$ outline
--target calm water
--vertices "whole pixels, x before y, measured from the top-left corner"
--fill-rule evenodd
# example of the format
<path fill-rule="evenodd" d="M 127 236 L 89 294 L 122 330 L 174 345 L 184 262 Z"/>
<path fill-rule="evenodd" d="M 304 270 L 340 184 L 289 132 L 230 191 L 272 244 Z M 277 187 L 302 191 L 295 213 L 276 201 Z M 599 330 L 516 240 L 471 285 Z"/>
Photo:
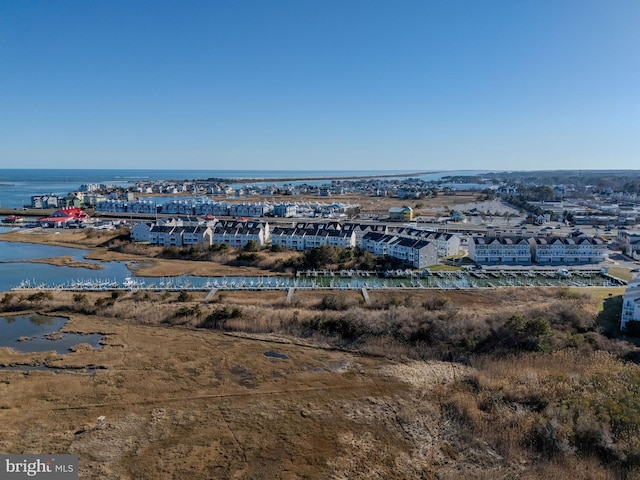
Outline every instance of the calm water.
<path fill-rule="evenodd" d="M 53 169 L 0 169 L 0 208 L 19 208 L 30 204 L 31 196 L 50 193 L 62 195 L 79 190 L 80 186 L 86 183 L 111 184 L 125 187 L 137 181 L 154 180 L 191 180 L 213 178 L 276 178 L 314 176 L 321 176 L 329 179 L 341 176 L 402 173 L 402 170 L 379 171 L 358 171 L 346 170 L 334 171 L 254 170 L 114 170 L 97 169 L 77 170 Z M 427 180 L 436 180 L 446 175 L 464 175 L 482 173 L 479 171 L 457 171 L 426 175 L 420 178 Z M 426 166 L 422 171 L 437 170 L 438 169 Z"/>
<path fill-rule="evenodd" d="M 95 348 L 101 348 L 99 343 L 102 339 L 102 335 L 98 334 L 85 335 L 70 333 L 60 333 L 60 338 L 48 339 L 46 335 L 57 332 L 66 324 L 68 319 L 61 317 L 52 317 L 40 315 L 19 315 L 15 316 L 0 317 L 0 347 L 9 347 L 21 353 L 43 352 L 54 350 L 60 354 L 68 353 L 70 348 L 81 343 L 86 343 Z M 21 337 L 27 340 L 20 341 Z"/>
<path fill-rule="evenodd" d="M 46 283 L 47 285 L 64 284 L 80 279 L 108 279 L 122 282 L 125 278 L 131 274 L 124 262 L 101 262 L 86 260 L 82 257 L 89 252 L 86 250 L 35 244 L 0 241 L 0 263 L 0 280 L 0 292 L 5 292 L 18 285 L 24 280 L 28 280 L 34 284 Z M 54 257 L 70 256 L 75 260 L 90 263 L 100 263 L 103 268 L 99 270 L 85 268 L 63 267 L 45 264 L 21 262 L 25 260 Z"/>

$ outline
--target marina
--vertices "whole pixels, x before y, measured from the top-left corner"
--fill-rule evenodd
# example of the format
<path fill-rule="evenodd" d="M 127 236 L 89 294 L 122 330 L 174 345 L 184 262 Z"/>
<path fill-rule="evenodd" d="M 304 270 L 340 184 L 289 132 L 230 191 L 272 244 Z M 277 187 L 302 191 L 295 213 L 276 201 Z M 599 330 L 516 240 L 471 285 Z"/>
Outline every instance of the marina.
<path fill-rule="evenodd" d="M 362 272 L 346 275 L 342 272 L 316 271 L 309 270 L 300 272 L 294 277 L 275 277 L 271 276 L 251 277 L 213 277 L 209 278 L 190 276 L 156 278 L 152 277 L 127 277 L 120 281 L 116 279 L 80 279 L 54 284 L 25 279 L 11 290 L 16 291 L 30 291 L 35 290 L 85 292 L 118 291 L 168 291 L 172 292 L 185 291 L 229 291 L 246 290 L 251 291 L 274 290 L 320 290 L 435 289 L 439 290 L 514 287 L 601 287 L 621 286 L 627 283 L 598 269 L 554 269 L 542 270 L 521 269 L 517 270 L 482 271 L 467 270 L 453 271 L 439 271 L 432 274 L 423 272 L 395 271 L 392 275 L 388 273 Z"/>

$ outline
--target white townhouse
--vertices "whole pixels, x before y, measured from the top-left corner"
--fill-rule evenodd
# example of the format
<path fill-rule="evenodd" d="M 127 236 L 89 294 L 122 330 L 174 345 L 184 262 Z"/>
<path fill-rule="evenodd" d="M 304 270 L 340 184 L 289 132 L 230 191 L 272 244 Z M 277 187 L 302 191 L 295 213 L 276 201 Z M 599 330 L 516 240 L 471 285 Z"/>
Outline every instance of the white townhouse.
<path fill-rule="evenodd" d="M 182 200 L 173 200 L 173 201 L 163 204 L 161 208 L 162 213 L 167 214 L 194 215 L 195 215 L 195 203 L 190 201 Z"/>
<path fill-rule="evenodd" d="M 602 238 L 598 237 L 577 236 L 575 237 L 539 237 L 528 239 L 534 250 L 534 258 L 535 262 L 540 264 L 551 263 L 576 264 L 593 263 L 599 263 L 605 261 L 607 254 L 607 244 Z"/>
<path fill-rule="evenodd" d="M 229 215 L 233 216 L 248 217 L 260 217 L 272 212 L 273 212 L 273 206 L 267 203 L 240 203 L 238 204 L 233 204 L 229 205 Z"/>
<path fill-rule="evenodd" d="M 344 223 L 341 228 L 346 231 L 350 231 L 351 230 L 355 232 L 355 238 L 356 246 L 362 247 L 363 238 L 367 233 L 372 232 L 383 234 L 389 234 L 389 229 L 386 225 L 380 224 L 376 225 L 372 224 Z"/>
<path fill-rule="evenodd" d="M 95 205 L 95 211 L 100 212 L 110 212 L 119 213 L 126 212 L 128 203 L 126 202 L 114 199 L 108 199 L 103 201 L 99 202 Z"/>
<path fill-rule="evenodd" d="M 622 250 L 624 254 L 636 260 L 640 260 L 640 231 L 620 230 L 618 234 L 618 240 L 621 245 Z"/>
<path fill-rule="evenodd" d="M 126 206 L 126 211 L 136 213 L 156 214 L 158 211 L 158 204 L 155 202 L 147 200 L 140 200 L 133 202 L 129 202 L 127 208 Z"/>
<path fill-rule="evenodd" d="M 158 225 L 154 225 L 149 232 L 149 240 L 151 244 L 162 246 L 182 246 L 182 227 Z"/>
<path fill-rule="evenodd" d="M 402 260 L 415 268 L 423 268 L 437 263 L 437 249 L 436 244 L 430 241 L 369 232 L 363 237 L 363 248 L 368 251 L 377 255 L 385 255 Z"/>
<path fill-rule="evenodd" d="M 53 208 L 58 208 L 62 203 L 61 198 L 56 195 L 52 194 L 50 195 L 37 195 L 31 197 L 31 208 L 40 208 L 44 209 Z"/>
<path fill-rule="evenodd" d="M 138 242 L 150 242 L 151 240 L 150 234 L 151 230 L 154 225 L 152 222 L 138 222 L 131 228 L 130 235 L 133 241 Z"/>
<path fill-rule="evenodd" d="M 636 273 L 633 278 L 629 283 L 623 297 L 622 316 L 621 314 L 620 331 L 627 331 L 627 323 L 630 321 L 640 321 L 640 274 Z"/>
<path fill-rule="evenodd" d="M 268 223 L 258 222 L 248 222 L 231 221 L 227 222 L 220 222 L 213 227 L 212 239 L 212 243 L 225 243 L 233 247 L 244 247 L 251 239 L 262 247 L 269 241 L 270 233 Z"/>
<path fill-rule="evenodd" d="M 197 201 L 194 206 L 194 211 L 196 215 L 229 216 L 229 204 L 223 202 L 205 201 Z"/>
<path fill-rule="evenodd" d="M 531 264 L 532 254 L 531 247 L 527 239 L 522 237 L 474 237 L 469 240 L 469 257 L 476 262 L 485 264 L 494 263 Z"/>
<path fill-rule="evenodd" d="M 176 226 L 191 227 L 196 226 L 200 226 L 204 224 L 204 220 L 196 216 L 187 215 L 185 216 L 179 216 L 175 217 L 174 222 Z"/>
<path fill-rule="evenodd" d="M 95 210 L 101 212 L 108 212 L 119 213 L 128 212 L 137 213 L 156 214 L 159 208 L 158 204 L 152 201 L 146 200 L 135 201 L 133 202 L 110 199 L 97 202 L 95 205 Z"/>
<path fill-rule="evenodd" d="M 296 215 L 297 211 L 297 205 L 289 203 L 280 203 L 282 204 L 277 204 L 273 206 L 273 212 L 274 216 L 279 217 L 292 217 Z"/>
<path fill-rule="evenodd" d="M 275 226 L 270 233 L 271 245 L 278 245 L 285 248 L 293 250 L 304 250 L 304 230 L 293 227 L 283 227 Z"/>
<path fill-rule="evenodd" d="M 182 235 L 182 245 L 201 245 L 210 246 L 212 243 L 212 228 L 208 226 L 198 225 L 200 226 L 194 226 L 182 227 L 183 230 Z"/>
<path fill-rule="evenodd" d="M 406 238 L 401 238 L 391 242 L 388 255 L 403 260 L 411 265 L 415 268 L 423 268 L 437 263 L 437 248 L 435 244 L 429 241 Z"/>
<path fill-rule="evenodd" d="M 270 235 L 271 244 L 276 245 L 295 250 L 301 250 L 308 249 L 324 245 L 330 245 L 335 247 L 352 248 L 356 247 L 355 232 L 351 230 L 344 231 L 339 229 L 339 224 L 335 223 L 328 224 L 299 224 L 299 227 L 274 227 Z"/>
<path fill-rule="evenodd" d="M 538 263 L 542 264 L 545 263 L 559 263 L 564 261 L 565 251 L 565 245 L 562 238 L 558 237 L 536 237 L 529 240 L 532 245 L 534 252 L 534 260 Z"/>
<path fill-rule="evenodd" d="M 438 255 L 441 257 L 445 257 L 459 254 L 461 244 L 461 240 L 459 236 L 454 234 L 442 232 L 436 232 L 429 230 L 425 230 L 406 227 L 400 227 L 393 230 L 391 233 L 402 237 L 419 239 L 431 241 L 435 243 L 438 249 Z"/>
<path fill-rule="evenodd" d="M 351 231 L 337 230 L 329 230 L 326 238 L 328 244 L 335 247 L 348 248 L 354 248 L 356 245 L 355 236 L 355 232 Z"/>

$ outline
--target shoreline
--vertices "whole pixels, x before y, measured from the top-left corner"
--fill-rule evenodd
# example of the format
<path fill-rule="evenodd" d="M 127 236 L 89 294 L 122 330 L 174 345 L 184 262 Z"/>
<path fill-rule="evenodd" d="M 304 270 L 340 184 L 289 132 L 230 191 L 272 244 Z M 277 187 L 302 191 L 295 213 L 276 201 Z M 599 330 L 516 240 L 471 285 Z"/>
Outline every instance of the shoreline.
<path fill-rule="evenodd" d="M 201 182 L 236 183 L 253 183 L 276 182 L 299 181 L 339 180 L 361 180 L 381 178 L 407 178 L 417 176 L 445 173 L 444 171 L 419 171 L 417 172 L 408 172 L 395 174 L 391 173 L 363 175 L 331 176 L 310 176 L 288 177 L 251 177 L 247 178 L 241 177 L 231 177 L 227 178 L 215 177 L 210 177 L 206 179 L 198 179 L 194 180 L 196 183 Z"/>

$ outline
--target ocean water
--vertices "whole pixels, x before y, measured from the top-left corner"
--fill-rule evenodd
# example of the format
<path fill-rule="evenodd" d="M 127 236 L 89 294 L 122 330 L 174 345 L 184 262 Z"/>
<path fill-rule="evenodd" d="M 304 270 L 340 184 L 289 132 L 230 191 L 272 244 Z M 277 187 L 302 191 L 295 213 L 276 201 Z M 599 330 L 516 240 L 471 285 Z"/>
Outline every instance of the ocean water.
<path fill-rule="evenodd" d="M 62 169 L 0 169 L 0 208 L 13 208 L 18 209 L 29 204 L 32 195 L 51 194 L 64 195 L 77 190 L 85 183 L 103 183 L 126 187 L 137 181 L 152 180 L 202 180 L 210 178 L 238 178 L 265 179 L 308 177 L 323 177 L 328 180 L 338 177 L 402 173 L 407 171 L 397 170 L 381 171 L 347 170 L 332 171 L 312 170 L 299 171 L 293 170 L 130 170 L 88 169 L 79 170 Z M 419 177 L 425 180 L 437 180 L 446 175 L 480 174 L 480 171 L 433 172 Z"/>

